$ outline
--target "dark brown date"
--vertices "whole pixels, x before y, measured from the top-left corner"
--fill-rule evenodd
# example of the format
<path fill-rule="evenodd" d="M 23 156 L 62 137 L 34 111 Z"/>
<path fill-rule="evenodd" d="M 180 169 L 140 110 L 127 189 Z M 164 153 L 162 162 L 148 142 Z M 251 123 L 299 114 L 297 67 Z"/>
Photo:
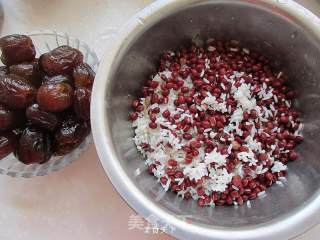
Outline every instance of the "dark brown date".
<path fill-rule="evenodd" d="M 90 106 L 91 94 L 91 90 L 88 89 L 83 87 L 82 87 L 75 89 L 74 104 L 74 110 L 76 114 L 80 119 L 85 120 L 89 120 L 90 118 Z"/>
<path fill-rule="evenodd" d="M 24 127 L 18 128 L 13 129 L 12 132 L 14 135 L 16 139 L 20 139 L 20 137 L 21 137 L 23 132 L 26 127 L 25 125 Z"/>
<path fill-rule="evenodd" d="M 62 83 L 66 83 L 72 86 L 73 84 L 73 82 L 70 76 L 66 75 L 62 75 L 50 76 L 46 75 L 42 77 L 42 84 L 53 84 Z"/>
<path fill-rule="evenodd" d="M 0 159 L 4 158 L 5 157 L 10 154 L 10 153 L 14 151 L 16 144 L 16 140 L 14 134 L 10 133 L 0 133 Z"/>
<path fill-rule="evenodd" d="M 39 68 L 37 61 L 33 61 L 35 62 L 26 63 L 22 63 L 14 65 L 12 65 L 9 67 L 9 71 L 11 74 L 15 74 L 20 76 L 22 77 L 33 85 L 33 86 L 38 87 L 41 85 L 40 71 Z"/>
<path fill-rule="evenodd" d="M 70 152 L 81 144 L 90 131 L 90 127 L 87 123 L 77 119 L 73 116 L 66 116 L 61 125 L 57 130 L 54 136 L 54 140 L 55 152 L 56 155 L 64 155 Z"/>
<path fill-rule="evenodd" d="M 2 52 L 1 58 L 2 62 L 6 65 L 10 65 L 25 62 L 33 61 L 35 57 L 36 53 L 35 48 L 30 37 L 23 35 L 13 34 L 15 35 L 10 35 L 0 38 L 0 48 Z"/>
<path fill-rule="evenodd" d="M 49 75 L 51 76 L 55 75 L 66 74 L 72 73 L 74 67 L 83 62 L 83 55 L 80 51 L 69 46 L 61 46 L 49 52 L 42 55 L 39 60 L 40 65 L 45 72 Z"/>
<path fill-rule="evenodd" d="M 32 164 L 37 163 L 41 164 L 47 162 L 50 158 L 52 154 L 51 140 L 49 134 L 31 127 L 27 127 L 23 132 L 19 140 L 18 145 L 17 151 L 16 155 L 20 161 L 26 164 Z"/>
<path fill-rule="evenodd" d="M 15 113 L 11 110 L 6 107 L 2 104 L 0 104 L 0 131 L 3 131 L 11 129 L 14 125 L 15 117 Z"/>
<path fill-rule="evenodd" d="M 69 84 L 65 83 L 59 83 L 55 84 L 45 84 L 41 86 L 38 90 L 37 97 L 37 101 L 39 105 L 43 110 L 51 112 L 60 112 L 65 110 L 71 106 L 73 101 L 73 89 Z"/>
<path fill-rule="evenodd" d="M 32 103 L 35 99 L 36 95 L 36 91 L 35 87 L 31 84 L 27 82 L 20 76 L 12 74 L 8 74 L 10 75 L 0 76 L 0 102 L 1 102 L 6 105 L 13 108 L 25 108 Z"/>
<path fill-rule="evenodd" d="M 52 113 L 41 110 L 38 104 L 33 104 L 26 109 L 26 114 L 27 118 L 31 123 L 32 124 L 38 127 L 52 131 L 55 129 L 58 123 L 58 119 L 56 115 Z"/>
<path fill-rule="evenodd" d="M 95 75 L 95 74 L 91 67 L 86 63 L 82 63 L 80 64 L 74 68 L 73 72 L 73 76 L 74 82 L 76 87 L 81 87 L 90 88 L 91 90 L 94 81 Z"/>

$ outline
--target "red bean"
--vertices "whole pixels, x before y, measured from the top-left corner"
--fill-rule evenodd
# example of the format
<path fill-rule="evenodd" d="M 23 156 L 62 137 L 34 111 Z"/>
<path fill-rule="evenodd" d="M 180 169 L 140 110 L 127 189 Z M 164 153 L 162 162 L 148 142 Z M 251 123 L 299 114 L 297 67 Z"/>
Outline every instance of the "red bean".
<path fill-rule="evenodd" d="M 179 113 L 177 113 L 173 115 L 173 118 L 177 120 L 181 117 L 181 114 Z"/>
<path fill-rule="evenodd" d="M 191 147 L 196 148 L 200 148 L 201 147 L 201 143 L 198 141 L 191 141 L 190 143 Z"/>
<path fill-rule="evenodd" d="M 138 114 L 136 112 L 132 112 L 131 114 L 130 112 L 130 118 L 133 122 L 134 121 L 138 118 Z"/>
<path fill-rule="evenodd" d="M 193 151 L 192 149 L 192 156 L 196 157 L 197 155 L 198 157 L 199 153 L 198 151 L 194 149 Z"/>
<path fill-rule="evenodd" d="M 236 191 L 232 191 L 230 194 L 230 196 L 234 199 L 238 197 L 239 197 L 239 193 Z"/>
<path fill-rule="evenodd" d="M 181 171 L 177 171 L 175 174 L 175 178 L 183 178 L 184 176 L 183 172 Z"/>
<path fill-rule="evenodd" d="M 232 205 L 233 204 L 233 200 L 229 195 L 226 199 L 226 203 L 229 205 Z"/>
<path fill-rule="evenodd" d="M 168 118 L 170 115 L 170 114 L 169 110 L 164 110 L 166 111 L 163 111 L 162 115 L 164 118 Z"/>
<path fill-rule="evenodd" d="M 151 129 L 156 129 L 157 128 L 157 124 L 155 122 L 151 122 L 150 121 L 149 126 Z"/>
<path fill-rule="evenodd" d="M 173 159 L 169 159 L 168 161 L 168 165 L 174 167 L 172 166 L 177 166 L 177 161 Z"/>
<path fill-rule="evenodd" d="M 201 198 L 199 199 L 198 200 L 198 205 L 201 207 L 205 205 L 205 200 Z"/>
<path fill-rule="evenodd" d="M 235 175 L 232 179 L 232 184 L 237 187 L 241 186 L 242 185 L 241 180 L 241 178 L 238 174 L 236 177 Z"/>
<path fill-rule="evenodd" d="M 244 201 L 242 197 L 238 197 L 237 200 L 237 204 L 241 206 L 242 204 L 243 206 Z"/>
<path fill-rule="evenodd" d="M 188 133 L 184 133 L 183 136 L 183 138 L 187 140 L 191 140 L 192 139 L 192 135 Z"/>
<path fill-rule="evenodd" d="M 290 152 L 289 156 L 290 160 L 294 161 L 298 158 L 298 154 L 293 150 L 291 151 Z"/>
<path fill-rule="evenodd" d="M 270 181 L 273 181 L 273 174 L 269 172 L 268 171 L 265 175 L 266 179 Z"/>
<path fill-rule="evenodd" d="M 252 193 L 249 195 L 249 199 L 252 200 L 257 198 L 257 194 L 256 193 Z"/>
<path fill-rule="evenodd" d="M 154 122 L 158 119 L 157 118 L 156 114 L 152 113 L 151 115 L 150 113 L 150 119 L 153 123 Z"/>
<path fill-rule="evenodd" d="M 286 116 L 281 116 L 280 118 L 280 122 L 284 124 L 287 124 L 289 122 L 289 118 Z"/>
<path fill-rule="evenodd" d="M 150 83 L 150 87 L 154 88 L 155 90 L 158 86 L 160 84 L 156 81 L 151 81 Z"/>
<path fill-rule="evenodd" d="M 203 188 L 201 187 L 197 189 L 197 193 L 200 197 L 201 196 L 205 195 L 205 192 Z"/>
<path fill-rule="evenodd" d="M 164 186 L 167 182 L 167 178 L 165 177 L 161 177 L 160 180 L 160 181 Z"/>
<path fill-rule="evenodd" d="M 190 157 L 186 156 L 188 157 L 185 157 L 184 161 L 187 165 L 188 164 L 192 163 L 192 156 Z"/>
<path fill-rule="evenodd" d="M 139 105 L 136 109 L 137 112 L 142 112 L 144 109 L 143 105 Z"/>
<path fill-rule="evenodd" d="M 171 176 L 175 175 L 176 171 L 176 170 L 171 168 L 167 168 L 165 172 L 166 172 L 167 175 Z"/>

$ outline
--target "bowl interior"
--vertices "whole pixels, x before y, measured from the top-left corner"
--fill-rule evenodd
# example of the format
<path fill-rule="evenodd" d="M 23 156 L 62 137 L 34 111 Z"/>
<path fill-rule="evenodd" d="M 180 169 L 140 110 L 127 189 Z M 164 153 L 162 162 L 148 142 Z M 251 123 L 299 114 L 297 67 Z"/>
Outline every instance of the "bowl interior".
<path fill-rule="evenodd" d="M 173 13 L 161 12 L 161 19 L 153 24 L 147 24 L 143 29 L 133 34 L 119 54 L 114 63 L 106 100 L 108 104 L 106 116 L 111 134 L 111 140 L 117 156 L 125 172 L 141 192 L 160 207 L 173 215 L 188 218 L 194 223 L 198 224 L 213 225 L 217 227 L 246 227 L 269 222 L 277 218 L 292 214 L 309 201 L 317 194 L 320 186 L 320 165 L 317 160 L 320 153 L 318 146 L 320 121 L 320 88 L 319 81 L 320 73 L 318 69 L 320 58 L 319 40 L 304 23 L 281 9 L 273 9 L 268 4 L 251 1 L 199 1 L 199 3 L 183 7 Z M 142 158 L 138 153 L 132 140 L 133 133 L 128 117 L 131 102 L 142 84 L 156 69 L 161 52 L 170 49 L 176 49 L 188 42 L 198 34 L 202 39 L 213 38 L 223 40 L 239 40 L 244 47 L 260 52 L 271 59 L 275 68 L 283 70 L 289 77 L 291 85 L 299 91 L 297 106 L 303 114 L 305 126 L 304 133 L 305 140 L 298 150 L 301 156 L 299 160 L 289 164 L 289 169 L 285 186 L 275 185 L 268 189 L 266 197 L 252 202 L 251 206 L 233 207 L 199 208 L 194 200 L 186 201 L 169 192 L 165 193 L 155 178 L 146 172 L 146 167 Z M 142 24 L 149 19 L 141 19 Z"/>

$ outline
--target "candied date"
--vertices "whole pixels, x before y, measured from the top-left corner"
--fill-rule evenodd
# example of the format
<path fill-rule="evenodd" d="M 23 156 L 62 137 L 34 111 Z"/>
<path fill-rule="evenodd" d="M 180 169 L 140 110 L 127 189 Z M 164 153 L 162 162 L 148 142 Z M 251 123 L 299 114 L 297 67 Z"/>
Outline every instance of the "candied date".
<path fill-rule="evenodd" d="M 12 129 L 20 128 L 24 129 L 26 127 L 27 119 L 25 113 L 25 109 L 14 109 L 14 120 L 12 124 L 13 128 Z"/>
<path fill-rule="evenodd" d="M 41 84 L 40 72 L 39 67 L 37 61 L 33 61 L 35 62 L 25 63 L 23 63 L 12 65 L 9 67 L 9 71 L 11 74 L 15 74 L 20 76 L 22 77 L 36 87 L 39 87 Z"/>
<path fill-rule="evenodd" d="M 73 77 L 75 84 L 76 87 L 81 87 L 92 88 L 93 82 L 94 82 L 95 74 L 91 67 L 86 63 L 81 63 L 74 68 L 73 73 Z"/>
<path fill-rule="evenodd" d="M 91 94 L 91 90 L 88 89 L 83 87 L 82 87 L 75 89 L 74 100 L 74 108 L 75 112 L 80 119 L 85 120 L 89 120 L 90 118 L 90 106 Z"/>
<path fill-rule="evenodd" d="M 16 139 L 20 139 L 20 137 L 21 137 L 23 132 L 26 127 L 27 126 L 23 126 L 23 127 L 16 128 L 12 130 L 13 133 Z"/>
<path fill-rule="evenodd" d="M 39 164 L 47 162 L 50 158 L 52 154 L 51 140 L 50 135 L 44 132 L 31 127 L 27 127 L 23 132 L 19 140 L 16 155 L 20 161 L 26 164 L 30 164 L 39 163 Z"/>
<path fill-rule="evenodd" d="M 38 104 L 33 104 L 26 109 L 26 114 L 27 118 L 31 123 L 32 124 L 41 128 L 46 129 L 52 131 L 55 129 L 58 123 L 58 119 L 56 115 L 52 113 L 41 110 Z"/>
<path fill-rule="evenodd" d="M 73 82 L 70 76 L 66 75 L 58 75 L 52 76 L 44 75 L 42 78 L 42 84 L 49 84 L 66 83 L 72 86 L 73 84 Z"/>
<path fill-rule="evenodd" d="M 16 140 L 14 134 L 10 133 L 0 133 L 0 159 L 4 158 L 5 157 L 10 154 L 10 153 L 14 151 L 16 144 Z"/>
<path fill-rule="evenodd" d="M 2 104 L 0 104 L 0 131 L 4 131 L 11 130 L 17 128 L 24 128 L 25 126 L 26 121 L 25 112 L 24 110 L 20 110 L 12 109 L 8 108 Z"/>
<path fill-rule="evenodd" d="M 49 52 L 44 54 L 40 57 L 39 62 L 42 68 L 47 74 L 53 76 L 51 75 L 67 74 L 71 73 L 75 66 L 79 65 L 83 60 L 83 55 L 80 51 L 69 46 L 61 46 Z"/>
<path fill-rule="evenodd" d="M 31 103 L 35 100 L 36 95 L 36 91 L 35 87 L 31 84 L 27 82 L 20 76 L 12 74 L 8 74 L 10 75 L 0 76 L 0 102 L 1 102 L 6 105 L 13 108 L 25 108 Z"/>
<path fill-rule="evenodd" d="M 60 112 L 65 110 L 71 106 L 73 101 L 73 89 L 69 84 L 65 83 L 59 83 L 55 84 L 45 84 L 41 86 L 38 90 L 37 97 L 37 101 L 39 105 L 43 110 L 51 112 Z"/>
<path fill-rule="evenodd" d="M 12 128 L 14 125 L 15 117 L 15 113 L 13 111 L 2 104 L 0 104 L 0 131 L 8 130 Z"/>
<path fill-rule="evenodd" d="M 35 48 L 30 37 L 23 35 L 13 34 L 15 35 L 10 35 L 0 38 L 0 48 L 2 52 L 1 58 L 2 62 L 6 65 L 10 65 L 34 60 L 36 53 Z"/>
<path fill-rule="evenodd" d="M 87 123 L 77 119 L 73 116 L 67 115 L 69 116 L 66 116 L 61 125 L 57 130 L 55 133 L 54 138 L 54 144 L 55 154 L 58 155 L 62 155 L 66 154 L 70 152 L 81 144 L 90 131 L 90 127 Z"/>

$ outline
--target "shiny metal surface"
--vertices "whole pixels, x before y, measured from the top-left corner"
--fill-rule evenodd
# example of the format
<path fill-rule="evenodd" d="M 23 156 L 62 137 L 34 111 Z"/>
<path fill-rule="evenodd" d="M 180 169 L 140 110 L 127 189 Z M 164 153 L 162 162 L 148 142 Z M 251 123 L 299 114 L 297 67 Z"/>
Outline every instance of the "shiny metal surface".
<path fill-rule="evenodd" d="M 91 112 L 93 133 L 96 146 L 102 164 L 114 186 L 129 205 L 144 217 L 153 216 L 174 227 L 173 235 L 181 239 L 288 239 L 304 232 L 320 221 L 320 167 L 319 160 L 320 150 L 318 146 L 320 123 L 320 86 L 318 69 L 320 58 L 320 20 L 307 10 L 290 0 L 262 0 L 258 1 L 246 0 L 183 0 L 163 0 L 154 3 L 135 16 L 122 30 L 115 39 L 113 47 L 108 50 L 101 63 L 94 86 Z M 251 208 L 244 206 L 236 208 L 232 207 L 200 208 L 192 201 L 184 201 L 172 193 L 164 193 L 160 185 L 146 172 L 143 160 L 137 152 L 131 139 L 133 134 L 128 118 L 131 100 L 141 85 L 155 69 L 159 55 L 163 50 L 175 48 L 198 34 L 203 38 L 212 37 L 219 39 L 239 39 L 243 45 L 263 53 L 273 59 L 275 68 L 283 69 L 290 76 L 291 84 L 299 90 L 300 96 L 298 106 L 304 114 L 305 127 L 304 131 L 305 141 L 299 148 L 301 159 L 289 165 L 288 181 L 285 187 L 275 186 L 267 190 L 267 197 L 252 202 Z M 180 218 L 187 215 L 190 223 L 187 223 Z"/>

